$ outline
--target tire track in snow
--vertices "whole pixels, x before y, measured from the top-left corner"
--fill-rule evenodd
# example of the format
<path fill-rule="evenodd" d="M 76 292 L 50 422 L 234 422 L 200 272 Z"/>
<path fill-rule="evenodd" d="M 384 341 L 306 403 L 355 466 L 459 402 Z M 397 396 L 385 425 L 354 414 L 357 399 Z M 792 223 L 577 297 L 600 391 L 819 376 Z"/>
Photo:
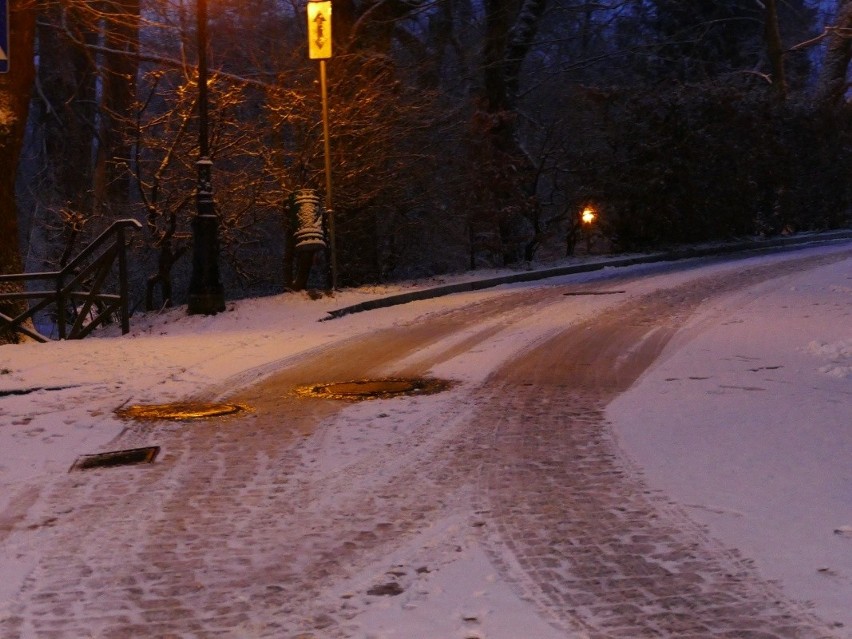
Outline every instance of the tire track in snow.
<path fill-rule="evenodd" d="M 556 623 L 598 637 L 690 636 L 690 619 L 732 637 L 822 637 L 817 625 L 779 605 L 745 562 L 718 549 L 662 498 L 642 493 L 641 481 L 627 473 L 601 415 L 607 398 L 627 387 L 661 349 L 678 324 L 703 297 L 777 275 L 777 266 L 720 280 L 716 289 L 703 283 L 645 298 L 631 316 L 611 317 L 607 331 L 592 323 L 572 328 L 502 367 L 483 387 L 466 396 L 442 396 L 448 418 L 427 405 L 436 398 L 397 399 L 346 415 L 341 402 L 296 402 L 286 392 L 295 384 L 393 373 L 394 363 L 408 357 L 407 371 L 418 372 L 460 353 L 457 347 L 437 348 L 431 357 L 412 357 L 442 339 L 480 324 L 485 316 L 507 329 L 560 298 L 553 288 L 508 293 L 473 306 L 335 345 L 296 360 L 238 397 L 257 400 L 257 413 L 216 423 L 134 425 L 117 443 L 157 443 L 163 447 L 162 461 L 150 467 L 62 476 L 45 486 L 31 522 L 20 522 L 42 538 L 44 552 L 17 598 L 0 620 L 2 636 L 45 639 L 129 637 L 349 637 L 359 614 L 332 595 L 334 584 L 376 561 L 444 515 L 471 512 L 468 502 L 481 487 L 483 500 L 474 507 L 495 562 Z M 354 450 L 341 469 L 319 463 L 335 438 L 340 446 L 373 427 L 386 429 L 382 446 Z M 603 352 L 620 366 L 595 368 L 581 362 Z M 486 329 L 462 342 L 467 349 L 495 335 Z M 672 319 L 657 329 L 659 313 Z M 764 620 L 776 634 L 765 634 Z M 636 324 L 626 331 L 625 317 Z"/>
<path fill-rule="evenodd" d="M 841 255 L 752 268 L 730 275 L 701 279 L 675 288 L 659 291 L 593 320 L 571 328 L 497 370 L 478 394 L 477 430 L 494 451 L 481 475 L 480 509 L 490 511 L 493 525 L 485 537 L 492 559 L 516 587 L 565 630 L 595 639 L 658 637 L 698 638 L 745 637 L 780 639 L 840 637 L 836 628 L 828 628 L 759 577 L 748 559 L 718 545 L 677 506 L 644 486 L 640 475 L 621 454 L 605 420 L 604 408 L 613 397 L 629 387 L 660 353 L 694 308 L 707 298 L 845 257 Z"/>

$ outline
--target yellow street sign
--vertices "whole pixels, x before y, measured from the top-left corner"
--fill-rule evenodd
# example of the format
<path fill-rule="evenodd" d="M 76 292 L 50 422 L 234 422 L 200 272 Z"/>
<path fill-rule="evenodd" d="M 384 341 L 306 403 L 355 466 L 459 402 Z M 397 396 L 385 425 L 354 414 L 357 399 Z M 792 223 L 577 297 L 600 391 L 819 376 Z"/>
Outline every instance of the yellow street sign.
<path fill-rule="evenodd" d="M 307 2 L 307 8 L 309 55 L 310 59 L 326 59 L 332 57 L 331 22 L 331 15 L 332 11 L 331 0 L 322 0 Z"/>

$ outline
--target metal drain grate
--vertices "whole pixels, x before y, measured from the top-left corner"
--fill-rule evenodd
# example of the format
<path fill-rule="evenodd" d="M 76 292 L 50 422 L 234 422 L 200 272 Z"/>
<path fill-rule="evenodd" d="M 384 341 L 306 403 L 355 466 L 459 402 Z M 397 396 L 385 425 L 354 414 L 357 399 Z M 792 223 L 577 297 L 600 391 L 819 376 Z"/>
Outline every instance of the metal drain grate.
<path fill-rule="evenodd" d="M 156 458 L 161 448 L 156 446 L 107 452 L 80 456 L 74 463 L 69 471 L 103 468 L 125 465 L 133 465 L 147 463 L 152 463 Z"/>
<path fill-rule="evenodd" d="M 449 388 L 453 383 L 445 380 L 416 378 L 412 379 L 405 379 L 387 378 L 389 379 L 361 380 L 308 385 L 297 387 L 295 391 L 299 396 L 332 399 L 360 400 L 395 397 L 401 395 L 411 396 L 437 393 Z"/>
<path fill-rule="evenodd" d="M 565 296 L 585 296 L 606 295 L 610 295 L 623 294 L 627 292 L 624 290 L 602 290 L 600 291 L 586 291 L 566 292 L 562 294 Z"/>
<path fill-rule="evenodd" d="M 247 410 L 246 406 L 239 404 L 192 402 L 178 402 L 178 403 L 144 405 L 134 405 L 119 409 L 115 413 L 121 418 L 139 420 L 159 420 L 180 421 L 200 419 L 232 415 Z"/>
<path fill-rule="evenodd" d="M 78 387 L 81 385 L 62 385 L 64 386 L 42 387 L 36 387 L 17 389 L 0 390 L 0 397 L 25 395 L 41 391 L 58 391 Z"/>

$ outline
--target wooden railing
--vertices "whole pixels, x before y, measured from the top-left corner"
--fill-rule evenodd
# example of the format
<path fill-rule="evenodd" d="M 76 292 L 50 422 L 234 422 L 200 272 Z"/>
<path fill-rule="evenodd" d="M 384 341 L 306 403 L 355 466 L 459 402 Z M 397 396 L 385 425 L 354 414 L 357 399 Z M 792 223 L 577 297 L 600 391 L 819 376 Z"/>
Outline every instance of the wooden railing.
<path fill-rule="evenodd" d="M 26 300 L 32 303 L 27 310 L 14 317 L 0 312 L 0 331 L 18 332 L 40 342 L 48 341 L 45 336 L 27 326 L 28 320 L 34 319 L 35 315 L 54 305 L 59 339 L 82 339 L 100 325 L 107 322 L 117 312 L 120 316 L 122 334 L 129 332 L 128 286 L 125 229 L 140 229 L 142 225 L 134 219 L 123 219 L 115 222 L 60 271 L 50 272 L 0 275 L 0 301 Z M 118 266 L 118 293 L 104 293 L 103 287 L 116 262 Z M 42 290 L 29 290 L 34 284 Z"/>

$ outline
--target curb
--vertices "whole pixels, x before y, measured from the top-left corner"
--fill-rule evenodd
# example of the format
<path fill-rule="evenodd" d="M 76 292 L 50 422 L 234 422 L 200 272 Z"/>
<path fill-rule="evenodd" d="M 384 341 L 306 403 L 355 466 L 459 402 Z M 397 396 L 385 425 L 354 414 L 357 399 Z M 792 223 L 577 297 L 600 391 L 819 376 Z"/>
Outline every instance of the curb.
<path fill-rule="evenodd" d="M 688 247 L 660 253 L 556 267 L 518 273 L 486 279 L 435 287 L 373 299 L 330 311 L 320 321 L 335 319 L 351 314 L 462 292 L 469 292 L 511 283 L 527 282 L 554 277 L 595 271 L 610 267 L 616 268 L 644 264 L 737 253 L 750 253 L 779 250 L 796 250 L 844 240 L 852 239 L 852 229 L 831 232 L 740 242 L 723 246 L 705 247 Z"/>

